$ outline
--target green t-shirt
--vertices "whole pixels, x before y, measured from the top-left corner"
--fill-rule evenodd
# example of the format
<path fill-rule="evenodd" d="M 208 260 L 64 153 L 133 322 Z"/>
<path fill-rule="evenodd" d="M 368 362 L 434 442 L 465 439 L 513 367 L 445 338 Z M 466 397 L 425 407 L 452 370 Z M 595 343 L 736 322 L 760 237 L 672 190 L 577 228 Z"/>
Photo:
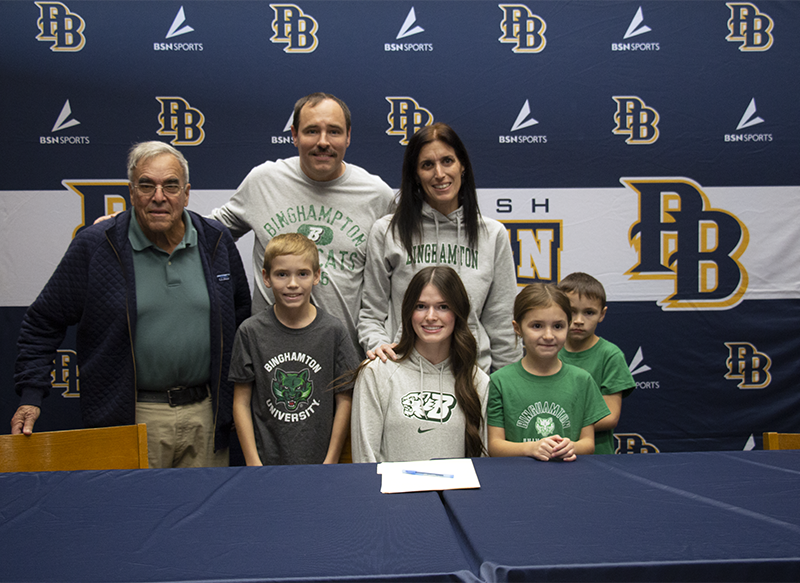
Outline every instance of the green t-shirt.
<path fill-rule="evenodd" d="M 598 338 L 598 342 L 589 349 L 579 352 L 568 352 L 564 347 L 559 353 L 559 358 L 563 361 L 588 371 L 600 389 L 601 395 L 608 395 L 623 392 L 622 396 L 626 397 L 635 387 L 635 382 L 627 364 L 623 353 L 616 345 L 602 338 Z M 613 430 L 595 431 L 595 454 L 613 454 L 615 450 Z"/>
<path fill-rule="evenodd" d="M 488 426 L 504 427 L 506 440 L 513 442 L 536 441 L 555 434 L 577 441 L 583 428 L 594 423 L 610 413 L 595 382 L 586 371 L 565 363 L 559 372 L 549 376 L 537 376 L 527 372 L 520 361 L 496 371 L 491 376 L 487 421 Z"/>
<path fill-rule="evenodd" d="M 198 244 L 198 234 L 187 211 L 183 210 L 183 220 L 186 227 L 183 239 L 170 254 L 156 246 L 144 235 L 133 211 L 128 234 L 132 246 L 135 276 L 137 317 L 134 344 L 136 359 L 137 386 L 139 390 L 162 390 L 181 385 L 189 386 L 207 383 L 210 372 L 210 300 Z"/>

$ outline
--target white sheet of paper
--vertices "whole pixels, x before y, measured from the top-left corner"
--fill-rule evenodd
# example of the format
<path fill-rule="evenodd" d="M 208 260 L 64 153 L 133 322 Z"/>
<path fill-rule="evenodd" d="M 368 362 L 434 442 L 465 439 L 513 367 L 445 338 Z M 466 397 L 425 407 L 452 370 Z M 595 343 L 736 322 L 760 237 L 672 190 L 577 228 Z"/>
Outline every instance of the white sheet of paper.
<path fill-rule="evenodd" d="M 381 493 L 392 493 L 457 489 L 481 488 L 471 458 L 463 459 L 450 459 L 407 462 L 386 462 L 377 464 L 377 473 L 382 475 Z M 420 472 L 415 474 L 407 472 Z"/>

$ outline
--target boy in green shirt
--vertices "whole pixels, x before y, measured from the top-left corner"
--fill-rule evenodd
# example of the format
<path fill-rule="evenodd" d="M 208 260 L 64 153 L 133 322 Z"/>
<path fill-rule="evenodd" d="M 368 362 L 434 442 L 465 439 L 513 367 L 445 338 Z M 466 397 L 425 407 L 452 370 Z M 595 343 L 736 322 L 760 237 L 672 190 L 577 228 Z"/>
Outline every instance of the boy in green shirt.
<path fill-rule="evenodd" d="M 569 297 L 572 310 L 572 320 L 565 345 L 558 354 L 562 361 L 579 367 L 589 372 L 597 384 L 610 411 L 609 415 L 595 423 L 595 454 L 614 454 L 615 448 L 613 432 L 620 418 L 622 401 L 636 386 L 622 351 L 614 344 L 596 335 L 597 325 L 603 321 L 607 311 L 605 290 L 598 280 L 585 273 L 575 272 L 562 279 L 557 286 Z"/>

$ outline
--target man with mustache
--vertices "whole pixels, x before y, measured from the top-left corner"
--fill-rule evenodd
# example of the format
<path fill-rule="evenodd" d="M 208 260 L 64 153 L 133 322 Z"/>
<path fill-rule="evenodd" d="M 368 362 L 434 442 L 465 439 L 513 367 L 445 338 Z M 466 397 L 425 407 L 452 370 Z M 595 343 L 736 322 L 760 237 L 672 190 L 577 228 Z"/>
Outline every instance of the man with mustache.
<path fill-rule="evenodd" d="M 228 203 L 212 211 L 211 216 L 226 225 L 237 238 L 252 230 L 256 233 L 253 253 L 254 273 L 259 273 L 266 246 L 272 237 L 281 233 L 300 232 L 315 242 L 319 250 L 322 272 L 320 284 L 312 292 L 312 302 L 345 323 L 358 354 L 363 355 L 357 336 L 356 328 L 362 288 L 367 236 L 373 223 L 390 210 L 394 193 L 379 177 L 343 160 L 352 135 L 350 111 L 342 100 L 330 94 L 312 93 L 295 103 L 292 134 L 299 156 L 264 163 L 251 170 Z M 273 302 L 272 294 L 257 276 L 252 308 L 254 315 Z"/>

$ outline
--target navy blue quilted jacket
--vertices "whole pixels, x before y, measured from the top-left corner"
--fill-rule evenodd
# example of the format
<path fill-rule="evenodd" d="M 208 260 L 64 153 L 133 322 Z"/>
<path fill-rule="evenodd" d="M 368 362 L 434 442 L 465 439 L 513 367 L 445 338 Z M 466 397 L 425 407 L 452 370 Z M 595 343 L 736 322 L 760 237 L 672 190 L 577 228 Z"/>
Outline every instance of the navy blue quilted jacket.
<path fill-rule="evenodd" d="M 75 237 L 51 278 L 27 312 L 21 325 L 15 374 L 16 391 L 21 396 L 20 405 L 39 406 L 50 390 L 53 361 L 69 326 L 77 325 L 76 345 L 80 377 L 81 412 L 85 427 L 125 425 L 135 423 L 136 383 L 134 344 L 137 312 L 132 250 L 128 237 L 131 210 L 116 217 L 85 229 Z M 215 413 L 215 449 L 227 448 L 232 419 L 233 385 L 228 380 L 228 370 L 235 331 L 239 324 L 250 315 L 250 292 L 240 256 L 229 231 L 217 221 L 206 219 L 190 211 L 191 219 L 198 233 L 198 243 L 210 299 L 211 327 L 211 376 L 209 380 Z M 170 349 L 166 338 L 164 350 Z"/>

